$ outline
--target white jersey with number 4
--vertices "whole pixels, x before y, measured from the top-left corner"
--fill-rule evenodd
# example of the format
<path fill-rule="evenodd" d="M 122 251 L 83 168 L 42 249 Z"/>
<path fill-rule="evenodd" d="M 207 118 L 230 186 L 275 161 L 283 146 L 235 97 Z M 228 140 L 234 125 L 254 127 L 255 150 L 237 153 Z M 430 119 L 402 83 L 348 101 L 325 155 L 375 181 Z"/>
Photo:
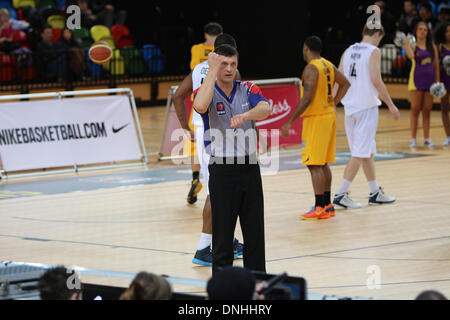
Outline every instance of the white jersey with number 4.
<path fill-rule="evenodd" d="M 203 62 L 199 64 L 193 69 L 192 73 L 192 77 L 193 91 L 197 90 L 203 83 L 205 79 L 209 69 L 209 66 L 208 61 L 203 61 Z M 195 127 L 202 127 L 204 126 L 202 118 L 200 114 L 198 113 L 193 109 L 192 112 L 193 112 L 192 123 Z"/>
<path fill-rule="evenodd" d="M 375 107 L 380 106 L 381 102 L 378 97 L 378 92 L 372 83 L 370 69 L 370 58 L 373 52 L 377 47 L 367 43 L 356 43 L 348 48 L 344 53 L 343 62 L 343 73 L 349 81 L 351 85 L 345 96 L 341 101 L 344 106 L 346 115 L 350 115 L 357 112 Z"/>

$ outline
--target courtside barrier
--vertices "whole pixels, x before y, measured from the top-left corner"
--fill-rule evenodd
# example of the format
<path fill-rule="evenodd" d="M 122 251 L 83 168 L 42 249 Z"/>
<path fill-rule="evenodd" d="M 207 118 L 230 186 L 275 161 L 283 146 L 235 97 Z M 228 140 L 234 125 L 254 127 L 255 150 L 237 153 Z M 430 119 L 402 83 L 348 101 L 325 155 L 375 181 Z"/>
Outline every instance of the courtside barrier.
<path fill-rule="evenodd" d="M 128 88 L 115 89 L 54 92 L 47 93 L 0 96 L 0 144 L 1 176 L 18 177 L 123 167 L 147 165 L 148 161 L 134 97 L 132 90 Z"/>

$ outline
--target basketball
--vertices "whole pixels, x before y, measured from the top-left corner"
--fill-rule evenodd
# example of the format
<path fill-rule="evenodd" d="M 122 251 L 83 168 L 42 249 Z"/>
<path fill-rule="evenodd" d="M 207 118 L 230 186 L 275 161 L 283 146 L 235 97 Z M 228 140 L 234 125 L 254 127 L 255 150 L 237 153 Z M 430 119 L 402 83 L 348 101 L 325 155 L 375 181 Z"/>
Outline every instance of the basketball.
<path fill-rule="evenodd" d="M 107 42 L 103 41 L 97 41 L 90 46 L 89 52 L 89 56 L 91 60 L 95 63 L 99 64 L 103 64 L 107 62 L 111 59 L 112 55 L 112 50 L 110 46 Z"/>

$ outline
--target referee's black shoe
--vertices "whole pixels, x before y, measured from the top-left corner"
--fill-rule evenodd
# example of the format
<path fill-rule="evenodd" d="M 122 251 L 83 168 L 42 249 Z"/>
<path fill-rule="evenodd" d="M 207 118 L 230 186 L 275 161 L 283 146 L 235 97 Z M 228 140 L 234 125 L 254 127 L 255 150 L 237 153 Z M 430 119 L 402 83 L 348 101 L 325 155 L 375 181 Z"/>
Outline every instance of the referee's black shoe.
<path fill-rule="evenodd" d="M 237 259 L 238 257 L 243 255 L 243 246 L 244 246 L 241 242 L 240 244 L 237 238 L 235 238 L 233 244 L 233 249 L 234 259 Z"/>
<path fill-rule="evenodd" d="M 191 187 L 187 197 L 187 202 L 190 204 L 194 204 L 197 200 L 197 196 L 200 191 L 201 191 L 202 187 L 202 185 L 199 179 L 194 179 L 191 184 Z"/>

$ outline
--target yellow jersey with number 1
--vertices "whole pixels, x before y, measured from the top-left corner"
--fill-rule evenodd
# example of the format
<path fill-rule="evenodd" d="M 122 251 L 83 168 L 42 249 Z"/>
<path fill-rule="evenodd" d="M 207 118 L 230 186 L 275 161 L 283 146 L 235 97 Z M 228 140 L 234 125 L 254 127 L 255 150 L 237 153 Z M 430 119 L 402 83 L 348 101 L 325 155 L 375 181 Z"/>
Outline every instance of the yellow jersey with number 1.
<path fill-rule="evenodd" d="M 335 74 L 333 64 L 324 58 L 314 59 L 308 64 L 315 66 L 318 70 L 319 75 L 317 81 L 317 86 L 313 98 L 311 102 L 302 116 L 305 117 L 315 116 L 329 114 L 334 112 L 335 105 L 333 95 L 333 89 L 335 81 Z M 304 82 L 302 78 L 301 95 L 303 97 L 304 86 Z"/>

